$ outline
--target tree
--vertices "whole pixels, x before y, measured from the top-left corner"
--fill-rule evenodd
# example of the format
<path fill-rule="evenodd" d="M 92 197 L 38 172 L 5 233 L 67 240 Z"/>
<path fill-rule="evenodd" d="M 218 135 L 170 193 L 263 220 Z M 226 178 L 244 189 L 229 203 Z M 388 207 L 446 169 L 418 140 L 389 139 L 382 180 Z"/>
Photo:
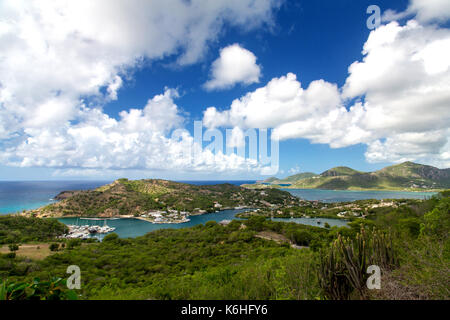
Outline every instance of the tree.
<path fill-rule="evenodd" d="M 312 234 L 305 230 L 299 230 L 301 231 L 296 231 L 293 233 L 293 237 L 296 244 L 299 245 L 308 246 L 313 237 Z"/>
<path fill-rule="evenodd" d="M 15 244 L 10 244 L 9 246 L 9 250 L 12 252 L 18 251 L 19 249 L 19 245 Z"/>
<path fill-rule="evenodd" d="M 116 241 L 120 238 L 119 237 L 116 233 L 112 233 L 107 235 L 103 238 L 103 242 L 111 242 Z"/>
<path fill-rule="evenodd" d="M 424 217 L 424 222 L 421 227 L 420 234 L 427 235 L 444 239 L 448 238 L 448 233 L 450 229 L 450 198 L 442 198 L 439 203 L 432 211 L 425 214 Z"/>

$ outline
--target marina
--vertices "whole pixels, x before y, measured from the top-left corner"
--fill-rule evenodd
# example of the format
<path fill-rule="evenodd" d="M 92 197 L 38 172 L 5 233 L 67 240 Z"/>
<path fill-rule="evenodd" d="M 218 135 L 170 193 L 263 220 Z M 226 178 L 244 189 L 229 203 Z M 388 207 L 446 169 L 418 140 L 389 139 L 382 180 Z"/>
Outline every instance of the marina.
<path fill-rule="evenodd" d="M 60 238 L 73 239 L 77 238 L 80 239 L 88 239 L 93 237 L 93 235 L 104 235 L 112 232 L 116 230 L 116 227 L 111 227 L 106 224 L 108 219 L 94 218 L 77 218 L 76 224 L 68 224 L 69 232 Z M 79 220 L 94 221 L 102 221 L 104 222 L 103 226 L 98 225 L 94 224 L 87 224 L 85 225 L 79 224 Z M 118 220 L 113 218 L 108 220 Z"/>
<path fill-rule="evenodd" d="M 131 218 L 107 219 L 110 226 L 115 228 L 114 232 L 117 233 L 120 238 L 133 238 L 145 235 L 146 233 L 161 229 L 178 229 L 192 227 L 199 224 L 203 224 L 209 221 L 215 221 L 219 223 L 226 224 L 233 220 L 241 220 L 235 215 L 247 211 L 248 209 L 230 209 L 214 213 L 199 215 L 192 215 L 187 223 L 152 223 L 141 218 Z M 274 221 L 287 222 L 292 222 L 315 226 L 323 226 L 326 222 L 331 226 L 345 226 L 348 222 L 341 219 L 311 218 L 274 218 Z M 75 225 L 80 218 L 59 218 L 58 220 L 67 225 Z M 84 232 L 83 234 L 89 238 L 96 238 L 100 240 L 107 234 L 103 233 L 93 233 L 93 234 Z M 98 224 L 98 220 L 92 220 L 92 225 Z"/>

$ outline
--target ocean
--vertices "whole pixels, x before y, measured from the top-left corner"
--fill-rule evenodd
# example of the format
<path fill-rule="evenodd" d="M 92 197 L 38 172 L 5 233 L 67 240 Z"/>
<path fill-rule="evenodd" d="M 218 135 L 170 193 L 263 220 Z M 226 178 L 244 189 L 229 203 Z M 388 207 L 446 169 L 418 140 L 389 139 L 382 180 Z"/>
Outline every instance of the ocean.
<path fill-rule="evenodd" d="M 0 182 L 0 214 L 5 214 L 19 212 L 23 210 L 33 209 L 54 202 L 53 198 L 62 191 L 69 190 L 84 190 L 93 189 L 111 182 L 112 181 L 44 181 L 10 182 Z M 163 228 L 185 228 L 209 221 L 219 221 L 236 219 L 234 215 L 245 210 L 226 210 L 221 212 L 197 216 L 190 216 L 191 222 L 180 224 L 154 224 L 136 219 L 118 219 L 108 220 L 108 225 L 116 228 L 115 232 L 123 238 L 140 236 L 152 231 Z M 384 191 L 342 191 L 295 189 L 285 189 L 294 195 L 307 200 L 320 200 L 326 202 L 350 201 L 364 199 L 410 198 L 421 199 L 431 197 L 431 193 Z M 348 222 L 337 219 L 312 219 L 299 218 L 295 219 L 275 219 L 279 221 L 294 222 L 304 224 L 322 226 L 327 222 L 332 226 L 344 226 Z M 227 183 L 236 185 L 251 184 L 256 181 L 178 181 L 198 185 L 207 185 Z M 83 220 L 75 218 L 61 218 L 60 221 L 66 224 L 103 224 L 105 221 Z M 104 235 L 96 235 L 100 240 Z"/>
<path fill-rule="evenodd" d="M 62 191 L 71 190 L 86 190 L 93 189 L 112 182 L 113 181 L 0 181 L 0 214 L 4 214 L 20 212 L 24 210 L 35 209 L 54 202 L 53 198 Z M 180 182 L 198 185 L 206 185 L 228 183 L 236 185 L 248 184 L 252 184 L 256 182 L 255 180 L 243 180 L 241 181 L 178 181 Z"/>
<path fill-rule="evenodd" d="M 106 184 L 111 183 L 111 181 L 0 181 L 0 214 L 4 214 L 20 212 L 24 210 L 34 209 L 54 202 L 53 198 L 62 191 L 69 190 L 84 190 L 93 189 Z M 433 193 L 421 192 L 378 191 L 342 191 L 307 189 L 285 189 L 294 195 L 307 200 L 320 200 L 326 202 L 332 202 L 349 201 L 365 199 L 381 199 L 404 198 L 422 199 L 433 196 Z M 206 185 L 228 183 L 236 185 L 249 184 L 255 183 L 254 180 L 229 181 L 223 180 L 217 181 L 178 181 L 180 182 L 198 185 Z"/>

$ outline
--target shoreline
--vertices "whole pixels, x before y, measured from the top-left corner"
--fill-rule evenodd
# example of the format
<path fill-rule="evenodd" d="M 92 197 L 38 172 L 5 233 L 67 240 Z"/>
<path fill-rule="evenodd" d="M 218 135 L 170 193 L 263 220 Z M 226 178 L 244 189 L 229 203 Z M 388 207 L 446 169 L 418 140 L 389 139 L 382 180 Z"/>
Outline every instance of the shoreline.
<path fill-rule="evenodd" d="M 253 189 L 259 189 L 256 187 L 261 187 L 261 189 L 268 188 L 284 189 L 297 190 L 309 190 L 332 191 L 336 191 L 359 192 L 364 192 L 368 191 L 375 192 L 373 191 L 382 192 L 400 192 L 421 193 L 437 193 L 445 191 L 447 189 L 441 189 L 421 190 L 413 189 L 415 190 L 395 189 L 362 189 L 358 188 L 342 189 L 329 189 L 311 188 L 307 188 L 303 187 L 303 188 L 298 187 L 274 185 L 265 185 L 255 184 L 253 185 L 243 185 L 244 188 Z"/>
<path fill-rule="evenodd" d="M 78 216 L 68 215 L 70 216 L 52 217 L 39 217 L 45 219 L 50 218 L 57 219 L 74 218 L 78 218 L 86 220 L 97 220 L 101 221 L 106 220 L 131 219 L 134 219 L 143 221 L 154 224 L 181 224 L 186 223 L 191 221 L 188 217 L 187 220 L 180 221 L 182 220 L 169 221 L 155 222 L 147 218 L 138 216 L 130 215 L 122 215 L 107 217 L 96 216 L 92 217 Z M 242 207 L 238 209 L 234 208 L 226 208 L 219 210 L 215 212 L 195 214 L 191 214 L 188 216 L 198 216 L 219 213 L 223 211 L 231 210 L 235 210 L 254 209 L 252 208 L 244 208 Z"/>

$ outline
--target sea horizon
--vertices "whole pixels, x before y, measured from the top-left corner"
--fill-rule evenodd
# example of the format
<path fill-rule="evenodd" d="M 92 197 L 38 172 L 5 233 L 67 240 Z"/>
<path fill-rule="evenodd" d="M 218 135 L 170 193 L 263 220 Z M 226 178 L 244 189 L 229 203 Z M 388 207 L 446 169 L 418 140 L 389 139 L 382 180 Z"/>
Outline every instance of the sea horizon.
<path fill-rule="evenodd" d="M 112 182 L 112 180 L 31 180 L 29 181 L 0 181 L 0 214 L 10 214 L 17 213 L 38 208 L 55 202 L 54 197 L 62 191 L 75 190 L 90 190 Z M 283 189 L 300 198 L 311 201 L 334 202 L 343 202 L 368 199 L 395 199 L 399 198 L 420 199 L 424 199 L 431 196 L 436 193 L 430 192 L 416 192 L 388 190 L 373 191 L 335 190 L 309 189 Z M 229 183 L 236 185 L 249 184 L 255 183 L 258 180 L 172 180 L 176 182 L 198 185 L 207 185 Z"/>

